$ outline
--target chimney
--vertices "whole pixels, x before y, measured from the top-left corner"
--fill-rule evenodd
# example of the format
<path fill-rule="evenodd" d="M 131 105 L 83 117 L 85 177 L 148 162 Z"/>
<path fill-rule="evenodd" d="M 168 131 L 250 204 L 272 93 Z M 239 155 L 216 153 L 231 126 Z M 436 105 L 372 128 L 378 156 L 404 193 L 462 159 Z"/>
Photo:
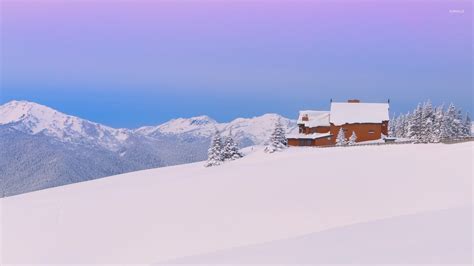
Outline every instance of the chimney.
<path fill-rule="evenodd" d="M 346 102 L 351 103 L 360 103 L 360 100 L 356 99 L 350 99 Z"/>
<path fill-rule="evenodd" d="M 309 119 L 308 114 L 304 114 L 302 118 L 302 121 L 309 121 Z"/>

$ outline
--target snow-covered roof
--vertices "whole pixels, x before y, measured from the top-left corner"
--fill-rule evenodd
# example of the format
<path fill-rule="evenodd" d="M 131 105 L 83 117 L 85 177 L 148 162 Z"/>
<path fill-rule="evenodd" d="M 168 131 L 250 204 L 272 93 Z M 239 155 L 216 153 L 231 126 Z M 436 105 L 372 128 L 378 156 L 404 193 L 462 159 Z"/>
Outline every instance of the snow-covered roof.
<path fill-rule="evenodd" d="M 318 111 L 306 110 L 304 111 L 300 111 L 299 113 L 299 117 L 297 123 L 298 124 L 303 124 L 307 127 L 327 126 L 331 125 L 329 123 L 329 111 Z"/>
<path fill-rule="evenodd" d="M 380 123 L 383 121 L 389 121 L 389 103 L 350 103 L 332 102 L 330 110 L 330 122 L 336 125 L 342 125 L 348 123 Z"/>
<path fill-rule="evenodd" d="M 320 138 L 332 136 L 331 135 L 330 133 L 314 133 L 310 134 L 294 133 L 296 134 L 291 134 L 287 135 L 287 138 L 290 139 L 316 139 Z"/>

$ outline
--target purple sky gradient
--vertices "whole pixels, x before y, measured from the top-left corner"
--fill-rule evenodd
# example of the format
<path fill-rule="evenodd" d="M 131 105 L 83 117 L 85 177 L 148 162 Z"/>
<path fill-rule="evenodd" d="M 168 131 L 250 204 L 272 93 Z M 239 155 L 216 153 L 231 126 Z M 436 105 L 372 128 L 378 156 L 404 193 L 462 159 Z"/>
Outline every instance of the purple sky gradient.
<path fill-rule="evenodd" d="M 465 110 L 472 111 L 472 3 L 467 1 L 196 1 L 1 1 L 2 75 L 0 103 L 15 99 L 33 100 L 85 118 L 115 126 L 135 126 L 158 123 L 174 117 L 207 114 L 223 121 L 240 116 L 250 116 L 274 111 L 293 118 L 299 109 L 328 108 L 328 99 L 360 98 L 365 101 L 384 101 L 391 98 L 393 112 L 404 112 L 414 107 L 418 101 L 430 98 L 436 103 L 453 101 Z M 465 13 L 453 13 L 449 10 L 463 10 Z"/>

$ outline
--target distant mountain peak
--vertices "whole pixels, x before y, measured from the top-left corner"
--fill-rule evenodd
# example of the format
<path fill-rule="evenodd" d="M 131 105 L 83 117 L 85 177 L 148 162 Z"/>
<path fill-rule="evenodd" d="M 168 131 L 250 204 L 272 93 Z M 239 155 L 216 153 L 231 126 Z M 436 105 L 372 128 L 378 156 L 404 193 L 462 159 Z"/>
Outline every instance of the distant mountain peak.
<path fill-rule="evenodd" d="M 7 124 L 19 121 L 25 119 L 30 116 L 39 117 L 47 115 L 52 116 L 58 112 L 46 106 L 35 103 L 34 102 L 13 100 L 5 104 L 0 106 L 0 124 Z"/>
<path fill-rule="evenodd" d="M 65 114 L 46 106 L 32 102 L 14 100 L 0 106 L 0 125 L 8 125 L 15 129 L 28 134 L 42 134 L 53 137 L 62 142 L 81 143 L 93 143 L 100 146 L 112 149 L 128 138 L 129 131 L 125 129 L 116 129 L 73 116 Z"/>

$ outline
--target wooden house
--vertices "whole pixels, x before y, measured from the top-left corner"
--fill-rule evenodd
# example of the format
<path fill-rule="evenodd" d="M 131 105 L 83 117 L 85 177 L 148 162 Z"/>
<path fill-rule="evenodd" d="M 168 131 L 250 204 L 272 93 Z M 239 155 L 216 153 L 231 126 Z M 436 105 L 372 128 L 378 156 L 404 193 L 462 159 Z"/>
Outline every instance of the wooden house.
<path fill-rule="evenodd" d="M 341 127 L 348 140 L 354 131 L 357 136 L 357 142 L 375 140 L 381 139 L 383 135 L 388 135 L 389 107 L 389 103 L 362 103 L 358 100 L 349 100 L 346 102 L 331 102 L 330 111 L 311 111 L 313 110 L 300 111 L 297 123 L 299 128 L 299 132 L 295 134 L 291 134 L 287 136 L 289 146 L 315 146 L 334 145 L 336 142 L 336 138 Z"/>

